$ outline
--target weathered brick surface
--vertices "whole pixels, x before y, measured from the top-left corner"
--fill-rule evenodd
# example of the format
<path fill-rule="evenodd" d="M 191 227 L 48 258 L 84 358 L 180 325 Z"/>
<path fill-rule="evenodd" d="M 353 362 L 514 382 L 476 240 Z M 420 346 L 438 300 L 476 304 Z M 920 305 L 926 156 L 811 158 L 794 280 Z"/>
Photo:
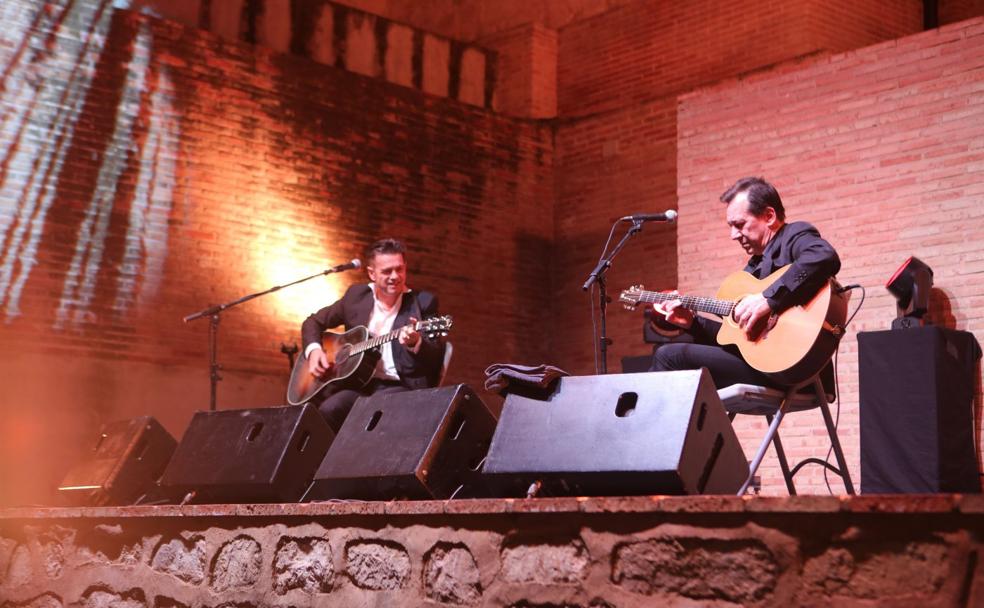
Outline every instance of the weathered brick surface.
<path fill-rule="evenodd" d="M 857 332 L 888 329 L 895 314 L 895 300 L 882 286 L 905 259 L 914 254 L 933 266 L 938 298 L 930 310 L 935 323 L 969 331 L 984 340 L 984 288 L 980 278 L 984 266 L 979 228 L 984 212 L 980 204 L 984 180 L 980 143 L 984 138 L 984 103 L 980 83 L 984 45 L 984 21 L 977 19 L 902 39 L 727 83 L 683 97 L 680 104 L 678 157 L 680 216 L 677 253 L 690 270 L 680 274 L 680 290 L 698 293 L 713 292 L 723 276 L 741 266 L 745 257 L 737 246 L 727 240 L 718 196 L 738 175 L 763 175 L 776 183 L 792 220 L 810 220 L 838 250 L 842 260 L 841 283 L 858 283 L 867 288 L 867 298 L 841 346 L 839 359 L 840 401 L 839 433 L 856 485 L 859 479 L 859 445 Z M 783 422 L 784 447 L 791 461 L 826 454 L 829 446 L 820 413 L 812 411 L 789 415 Z M 765 427 L 763 422 L 740 416 L 736 423 L 747 454 L 752 452 Z M 796 478 L 802 492 L 827 493 L 822 468 L 807 467 Z M 777 464 L 770 450 L 761 474 L 767 491 L 783 491 Z M 834 492 L 843 491 L 838 479 L 828 474 Z M 861 301 L 858 292 L 852 298 L 851 310 Z M 708 237 L 709 226 L 717 233 Z"/>
<path fill-rule="evenodd" d="M 447 380 L 479 384 L 489 362 L 545 358 L 549 338 L 542 320 L 551 295 L 545 288 L 552 231 L 552 146 L 549 129 L 311 62 L 121 11 L 95 0 L 45 5 L 19 0 L 8 3 L 0 58 L 6 71 L 4 143 L 12 153 L 3 169 L 2 288 L 0 344 L 6 353 L 0 374 L 20 380 L 0 387 L 5 423 L 0 467 L 12 481 L 0 489 L 0 503 L 47 497 L 103 421 L 153 412 L 178 437 L 195 410 L 207 408 L 207 319 L 182 324 L 183 315 L 305 276 L 357 256 L 377 236 L 396 235 L 410 246 L 411 286 L 438 292 L 443 312 L 455 316 L 455 355 Z M 366 275 L 352 272 L 306 283 L 224 312 L 219 330 L 218 353 L 223 369 L 218 406 L 232 408 L 283 404 L 287 362 L 279 346 L 299 341 L 299 321 Z M 9 464 L 23 459 L 36 463 L 31 475 Z"/>

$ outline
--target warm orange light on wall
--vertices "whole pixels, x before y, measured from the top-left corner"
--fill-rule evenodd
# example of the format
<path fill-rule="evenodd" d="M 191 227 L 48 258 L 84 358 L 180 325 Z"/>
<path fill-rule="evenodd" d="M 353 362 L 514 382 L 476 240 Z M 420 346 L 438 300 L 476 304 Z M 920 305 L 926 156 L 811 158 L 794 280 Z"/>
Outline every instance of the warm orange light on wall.
<path fill-rule="evenodd" d="M 323 227 L 283 221 L 283 216 L 291 205 L 272 197 L 257 207 L 264 210 L 263 215 L 270 215 L 249 248 L 249 266 L 248 279 L 257 291 L 287 284 L 319 273 L 330 267 L 347 262 L 353 257 L 351 252 L 337 251 L 327 242 Z M 338 299 L 353 277 L 346 274 L 315 278 L 277 291 L 268 296 L 276 317 L 286 327 L 297 327 L 308 315 Z"/>

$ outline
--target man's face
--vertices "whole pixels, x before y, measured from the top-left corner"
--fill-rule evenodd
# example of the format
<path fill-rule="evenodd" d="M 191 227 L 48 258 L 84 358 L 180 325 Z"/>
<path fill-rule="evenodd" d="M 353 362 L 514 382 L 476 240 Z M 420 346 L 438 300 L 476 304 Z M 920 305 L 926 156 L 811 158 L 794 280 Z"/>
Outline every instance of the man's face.
<path fill-rule="evenodd" d="M 372 282 L 376 285 L 377 293 L 383 293 L 393 296 L 404 292 L 406 284 L 406 267 L 403 254 L 397 253 L 383 253 L 374 255 L 367 268 L 368 274 Z"/>
<path fill-rule="evenodd" d="M 775 211 L 772 207 L 767 207 L 763 216 L 755 216 L 749 211 L 748 206 L 747 192 L 741 192 L 734 197 L 727 207 L 727 222 L 730 228 L 731 239 L 737 241 L 749 255 L 761 255 L 777 229 L 778 220 Z"/>

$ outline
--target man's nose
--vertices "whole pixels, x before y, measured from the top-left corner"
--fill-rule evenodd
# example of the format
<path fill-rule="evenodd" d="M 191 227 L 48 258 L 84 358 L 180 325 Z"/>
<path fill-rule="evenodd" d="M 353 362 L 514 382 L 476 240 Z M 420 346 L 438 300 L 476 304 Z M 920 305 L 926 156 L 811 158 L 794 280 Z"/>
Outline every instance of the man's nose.
<path fill-rule="evenodd" d="M 741 231 L 735 228 L 731 228 L 731 234 L 730 238 L 733 240 L 738 240 L 741 236 Z"/>

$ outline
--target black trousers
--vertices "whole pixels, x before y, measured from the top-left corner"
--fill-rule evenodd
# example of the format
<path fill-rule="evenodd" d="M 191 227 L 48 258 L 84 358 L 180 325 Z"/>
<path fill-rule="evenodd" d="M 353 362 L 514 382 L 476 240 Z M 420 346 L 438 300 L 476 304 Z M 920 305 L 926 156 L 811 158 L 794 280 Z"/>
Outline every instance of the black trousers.
<path fill-rule="evenodd" d="M 716 387 L 720 389 L 735 384 L 743 383 L 774 387 L 778 386 L 765 375 L 748 365 L 734 346 L 722 346 L 686 343 L 670 343 L 661 346 L 655 351 L 650 371 L 678 371 L 698 369 L 704 367 L 708 369 Z"/>
<path fill-rule="evenodd" d="M 374 379 L 361 389 L 341 389 L 330 393 L 328 389 L 314 398 L 310 403 L 315 404 L 334 432 L 337 433 L 355 402 L 360 397 L 385 392 L 398 392 L 411 390 L 396 381 Z"/>

